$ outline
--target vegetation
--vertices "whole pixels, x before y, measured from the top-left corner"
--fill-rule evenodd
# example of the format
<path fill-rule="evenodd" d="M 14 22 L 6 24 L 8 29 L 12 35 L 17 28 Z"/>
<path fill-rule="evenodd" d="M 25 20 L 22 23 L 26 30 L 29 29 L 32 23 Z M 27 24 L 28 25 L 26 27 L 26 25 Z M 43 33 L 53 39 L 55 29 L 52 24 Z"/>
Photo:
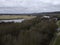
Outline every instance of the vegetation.
<path fill-rule="evenodd" d="M 58 36 L 54 45 L 60 45 L 60 36 Z"/>
<path fill-rule="evenodd" d="M 60 45 L 60 29 L 59 29 L 57 33 L 57 37 L 56 35 L 55 39 L 52 44 L 55 45 Z M 58 28 L 60 28 L 60 24 L 60 20 L 57 21 Z"/>
<path fill-rule="evenodd" d="M 58 21 L 57 22 L 58 27 L 60 27 L 60 20 Z"/>
<path fill-rule="evenodd" d="M 54 36 L 55 33 L 57 28 L 58 28 L 58 27 L 55 22 L 51 19 L 51 21 L 43 19 L 39 18 L 41 17 L 37 17 L 31 20 L 27 20 L 21 23 L 1 23 L 0 26 L 0 45 L 49 45 L 50 42 Z"/>
<path fill-rule="evenodd" d="M 28 16 L 24 15 L 26 16 L 19 15 L 15 16 L 17 15 L 0 15 L 0 20 L 3 19 L 31 19 L 37 17 L 35 16 L 30 16 L 26 15 Z"/>

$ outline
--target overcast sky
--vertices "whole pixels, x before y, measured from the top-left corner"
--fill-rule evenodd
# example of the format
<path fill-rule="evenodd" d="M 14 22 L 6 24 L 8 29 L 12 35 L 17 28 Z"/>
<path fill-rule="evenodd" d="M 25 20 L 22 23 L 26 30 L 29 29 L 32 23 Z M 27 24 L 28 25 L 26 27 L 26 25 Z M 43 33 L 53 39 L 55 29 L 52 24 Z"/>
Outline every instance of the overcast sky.
<path fill-rule="evenodd" d="M 56 11 L 60 11 L 60 0 L 0 0 L 0 13 L 30 13 L 37 12 L 35 13 L 39 12 L 43 12 Z"/>

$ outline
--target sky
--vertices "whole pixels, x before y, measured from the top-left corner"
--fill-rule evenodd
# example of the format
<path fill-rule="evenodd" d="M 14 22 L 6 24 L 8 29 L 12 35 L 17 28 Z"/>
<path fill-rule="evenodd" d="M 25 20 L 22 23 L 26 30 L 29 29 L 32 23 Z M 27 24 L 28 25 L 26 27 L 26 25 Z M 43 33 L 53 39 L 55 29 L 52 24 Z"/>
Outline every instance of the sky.
<path fill-rule="evenodd" d="M 60 11 L 60 0 L 0 0 L 0 13 L 33 13 L 46 12 L 56 11 Z"/>

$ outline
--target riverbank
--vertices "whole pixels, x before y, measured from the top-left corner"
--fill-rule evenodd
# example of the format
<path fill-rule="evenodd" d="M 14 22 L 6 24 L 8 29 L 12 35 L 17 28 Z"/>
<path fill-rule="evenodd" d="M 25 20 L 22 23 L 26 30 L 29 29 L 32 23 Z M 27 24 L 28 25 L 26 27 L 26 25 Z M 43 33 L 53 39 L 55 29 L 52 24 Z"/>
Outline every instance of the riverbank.
<path fill-rule="evenodd" d="M 59 27 L 58 31 L 57 36 L 53 44 L 54 45 L 60 45 L 60 19 L 58 22 L 57 20 L 58 29 Z"/>
<path fill-rule="evenodd" d="M 27 20 L 21 23 L 1 23 L 0 26 L 0 45 L 49 45 L 50 41 L 53 37 L 53 34 L 57 31 L 55 31 L 57 28 L 57 26 L 55 22 L 51 20 L 52 21 L 46 20 L 41 20 L 41 18 L 40 17 L 36 17 L 36 18 L 31 20 Z"/>
<path fill-rule="evenodd" d="M 56 36 L 54 37 L 49 45 L 60 45 L 60 20 L 58 21 L 57 22 L 58 28 L 56 34 Z"/>
<path fill-rule="evenodd" d="M 55 40 L 54 41 L 53 45 L 60 45 L 60 31 L 58 34 L 57 32 L 57 36 Z"/>

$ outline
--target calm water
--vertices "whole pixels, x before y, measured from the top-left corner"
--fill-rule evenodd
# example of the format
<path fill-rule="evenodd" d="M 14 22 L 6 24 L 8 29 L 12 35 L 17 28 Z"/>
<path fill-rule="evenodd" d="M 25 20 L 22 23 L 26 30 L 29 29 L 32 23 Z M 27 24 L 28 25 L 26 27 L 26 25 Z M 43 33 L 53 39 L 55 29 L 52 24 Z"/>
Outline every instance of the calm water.
<path fill-rule="evenodd" d="M 0 20 L 0 24 L 2 22 L 9 22 L 20 23 L 25 20 L 23 19 L 12 19 L 14 20 L 10 19 L 12 20 Z"/>

